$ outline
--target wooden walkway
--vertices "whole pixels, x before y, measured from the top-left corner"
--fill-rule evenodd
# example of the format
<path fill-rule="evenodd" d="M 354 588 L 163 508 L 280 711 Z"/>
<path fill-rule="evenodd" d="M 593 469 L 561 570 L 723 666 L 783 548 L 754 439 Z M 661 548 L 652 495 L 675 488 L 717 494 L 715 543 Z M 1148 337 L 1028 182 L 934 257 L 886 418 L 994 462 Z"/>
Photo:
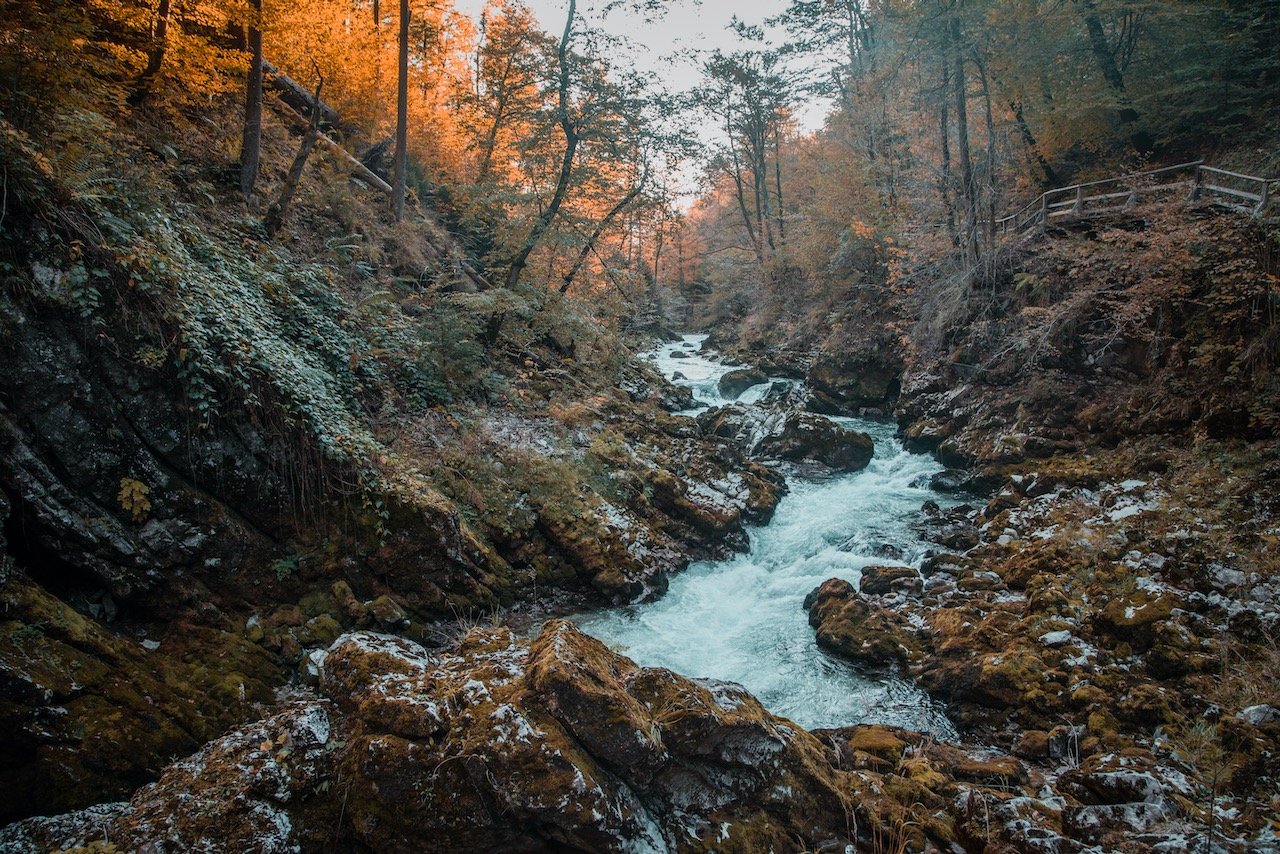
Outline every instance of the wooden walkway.
<path fill-rule="evenodd" d="M 1186 201 L 1206 199 L 1261 217 L 1275 192 L 1272 186 L 1279 179 L 1266 179 L 1228 171 L 1205 165 L 1203 160 L 1165 168 L 1079 184 L 1047 191 L 1018 211 L 995 221 L 995 232 L 1001 236 L 1018 234 L 1058 222 L 1085 218 L 1135 207 L 1139 200 L 1162 196 L 1169 200 L 1183 194 Z"/>

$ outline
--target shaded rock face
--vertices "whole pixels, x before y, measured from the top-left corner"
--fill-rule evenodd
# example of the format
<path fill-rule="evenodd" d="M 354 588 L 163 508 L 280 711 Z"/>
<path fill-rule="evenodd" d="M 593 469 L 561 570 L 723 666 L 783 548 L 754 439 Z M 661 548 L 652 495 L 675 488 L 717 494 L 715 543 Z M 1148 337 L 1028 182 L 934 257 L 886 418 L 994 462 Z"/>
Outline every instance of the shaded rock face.
<path fill-rule="evenodd" d="M 699 416 L 698 425 L 704 435 L 725 439 L 752 456 L 760 458 L 817 462 L 838 471 L 855 471 L 865 467 L 870 461 L 874 448 L 871 437 L 862 432 L 846 428 L 825 417 L 796 409 L 783 410 L 765 407 L 733 404 L 711 410 Z"/>
<path fill-rule="evenodd" d="M 873 354 L 822 354 L 815 359 L 806 376 L 806 382 L 811 391 L 810 410 L 825 414 L 854 415 L 864 408 L 880 408 L 892 403 L 898 393 L 902 365 L 897 358 L 882 358 Z"/>
<path fill-rule="evenodd" d="M 14 577 L 0 588 L 0 766 L 0 819 L 8 820 L 35 812 L 57 812 L 100 800 L 126 796 L 145 781 L 153 779 L 173 756 L 185 754 L 273 700 L 272 689 L 282 676 L 276 655 L 236 634 L 209 626 L 185 623 L 157 640 L 122 637 L 23 578 Z"/>
<path fill-rule="evenodd" d="M 122 849 L 287 851 L 361 847 L 379 851 L 704 850 L 793 850 L 800 839 L 844 839 L 852 806 L 818 739 L 772 715 L 736 685 L 688 680 L 665 671 L 640 668 L 563 622 L 551 622 L 527 649 L 504 630 L 474 630 L 449 654 L 430 654 L 407 640 L 364 632 L 340 637 L 323 660 L 322 698 L 293 704 L 269 719 L 238 729 L 173 767 L 129 802 L 57 819 L 31 819 L 0 832 L 6 850 L 39 850 L 104 837 Z"/>
<path fill-rule="evenodd" d="M 245 522 L 246 513 L 269 530 L 279 518 L 283 490 L 266 460 L 271 450 L 252 433 L 196 431 L 174 399 L 174 390 L 95 349 L 91 350 L 54 316 L 29 314 L 14 306 L 2 352 L 7 366 L 0 378 L 0 484 L 11 505 L 9 549 L 48 574 L 50 583 L 66 587 L 87 583 L 106 590 L 118 601 L 144 599 L 160 607 L 176 573 L 237 564 L 273 545 L 260 529 Z M 221 484 L 219 499 L 193 484 Z M 121 498 L 126 481 L 136 484 L 132 495 Z"/>

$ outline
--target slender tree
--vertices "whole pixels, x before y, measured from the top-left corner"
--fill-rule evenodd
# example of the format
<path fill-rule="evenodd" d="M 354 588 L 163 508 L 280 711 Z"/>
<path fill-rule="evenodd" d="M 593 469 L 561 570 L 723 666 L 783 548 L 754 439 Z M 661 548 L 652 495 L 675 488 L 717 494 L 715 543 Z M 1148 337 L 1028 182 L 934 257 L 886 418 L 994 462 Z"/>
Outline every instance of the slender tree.
<path fill-rule="evenodd" d="M 557 50 L 558 75 L 556 116 L 565 142 L 555 189 L 552 198 L 539 216 L 510 263 L 506 281 L 507 287 L 512 288 L 517 284 L 532 252 L 548 229 L 558 213 L 568 192 L 576 152 L 581 139 L 576 120 L 571 110 L 570 48 L 576 13 L 576 0 L 570 0 L 566 21 Z"/>
<path fill-rule="evenodd" d="M 251 55 L 251 61 L 246 90 L 241 159 L 240 190 L 247 203 L 252 204 L 254 189 L 259 171 L 261 139 L 263 96 L 263 67 L 262 0 L 251 0 L 253 16 L 248 29 L 248 45 Z"/>
<path fill-rule="evenodd" d="M 410 8 L 409 0 L 400 0 L 398 57 L 397 107 L 396 130 L 396 147 L 393 164 L 393 177 L 392 206 L 395 219 L 399 222 L 403 217 L 407 176 L 408 71 Z"/>

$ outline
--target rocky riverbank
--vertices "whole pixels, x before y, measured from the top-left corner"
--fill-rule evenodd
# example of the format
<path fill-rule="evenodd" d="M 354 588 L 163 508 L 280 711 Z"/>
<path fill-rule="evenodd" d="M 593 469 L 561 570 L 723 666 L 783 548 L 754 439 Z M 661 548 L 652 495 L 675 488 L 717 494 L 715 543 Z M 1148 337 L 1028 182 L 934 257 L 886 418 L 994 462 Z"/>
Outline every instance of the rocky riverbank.
<path fill-rule="evenodd" d="M 474 629 L 454 648 L 431 653 L 408 640 L 368 632 L 343 635 L 319 660 L 320 693 L 296 697 L 275 714 L 219 738 L 125 801 L 53 818 L 29 819 L 0 831 L 0 848 L 15 852 L 94 847 L 282 851 L 323 849 L 436 850 L 742 851 L 945 846 L 1005 845 L 1009 850 L 1080 850 L 1059 834 L 1061 814 L 1080 825 L 1121 810 L 1163 815 L 1192 792 L 1189 782 L 1128 755 L 1099 756 L 1052 779 L 1022 761 L 934 741 L 911 732 L 875 726 L 808 732 L 770 714 L 738 687 L 639 667 L 563 622 L 550 622 L 528 646 L 501 629 Z M 1050 782 L 1091 805 L 1077 810 L 1043 794 Z"/>

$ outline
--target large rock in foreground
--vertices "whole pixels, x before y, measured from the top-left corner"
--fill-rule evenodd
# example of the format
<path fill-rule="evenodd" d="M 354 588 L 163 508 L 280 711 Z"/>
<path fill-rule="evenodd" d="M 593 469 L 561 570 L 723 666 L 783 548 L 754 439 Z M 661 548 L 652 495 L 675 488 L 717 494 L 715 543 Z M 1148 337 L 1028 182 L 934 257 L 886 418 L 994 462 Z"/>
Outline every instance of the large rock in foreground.
<path fill-rule="evenodd" d="M 108 838 L 116 850 L 212 850 L 541 851 L 793 850 L 799 838 L 846 842 L 847 788 L 816 737 L 769 713 L 737 685 L 692 681 L 663 670 L 638 667 L 563 621 L 554 621 L 526 649 L 506 630 L 474 630 L 449 654 L 433 654 L 405 639 L 369 633 L 343 635 L 323 657 L 322 697 L 295 703 L 273 717 L 234 731 L 166 770 L 159 782 L 141 789 L 130 802 L 99 807 L 55 819 L 31 819 L 0 831 L 0 849 L 20 851 L 70 847 Z"/>

